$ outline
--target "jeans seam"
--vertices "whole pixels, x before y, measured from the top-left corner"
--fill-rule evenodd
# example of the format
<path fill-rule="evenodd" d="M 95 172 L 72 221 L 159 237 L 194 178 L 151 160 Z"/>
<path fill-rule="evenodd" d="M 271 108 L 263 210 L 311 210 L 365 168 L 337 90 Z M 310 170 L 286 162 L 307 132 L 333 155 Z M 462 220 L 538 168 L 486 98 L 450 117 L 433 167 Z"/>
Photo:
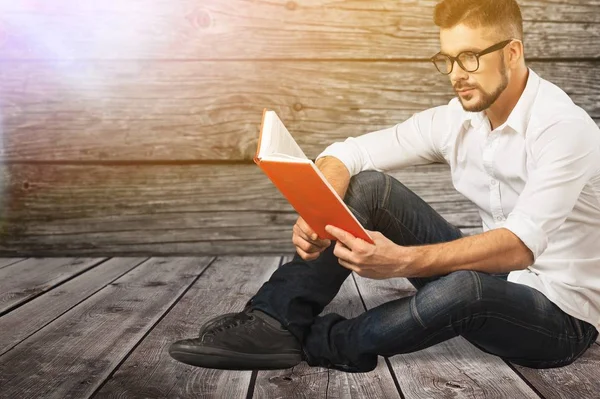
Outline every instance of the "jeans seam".
<path fill-rule="evenodd" d="M 363 215 L 350 205 L 346 204 L 349 209 L 353 211 L 359 220 L 360 221 L 361 221 L 363 225 L 365 225 L 367 224 L 367 220 Z"/>
<path fill-rule="evenodd" d="M 391 190 L 391 177 L 388 175 L 384 173 L 383 175 L 385 180 L 385 187 L 384 194 L 380 208 L 388 207 L 387 206 L 387 205 L 389 201 Z"/>
<path fill-rule="evenodd" d="M 439 335 L 451 326 L 446 326 L 432 334 L 428 336 L 424 339 L 420 341 L 416 344 L 411 346 L 412 347 L 406 348 L 403 352 L 403 353 L 407 353 L 411 352 L 415 348 L 420 346 L 426 343 Z"/>
<path fill-rule="evenodd" d="M 422 201 L 434 211 L 446 224 L 449 228 L 458 233 L 459 238 L 465 237 L 464 236 L 461 230 L 447 220 L 433 209 L 429 203 L 419 196 L 407 187 L 401 182 L 399 182 L 402 187 L 406 190 L 414 194 Z M 391 192 L 391 183 L 392 177 L 387 174 L 383 174 L 386 176 L 387 180 L 386 180 L 389 184 L 389 192 Z M 404 228 L 408 230 L 408 229 L 404 224 L 400 223 Z M 387 206 L 389 199 L 389 195 L 385 204 Z M 416 240 L 422 244 L 424 243 L 419 240 Z M 392 216 L 397 220 L 398 220 L 393 214 Z M 387 212 L 392 214 L 389 211 Z"/>
<path fill-rule="evenodd" d="M 364 190 L 361 183 L 360 184 L 360 179 L 353 179 L 353 184 L 350 184 L 347 191 L 350 191 L 350 196 L 346 202 L 346 206 L 350 209 L 354 211 L 361 218 L 359 218 L 363 225 L 366 226 L 369 219 L 363 215 L 354 208 L 349 205 L 350 197 L 358 198 L 355 189 L 360 192 L 363 198 L 367 198 Z M 352 189 L 351 186 L 355 186 Z"/>
<path fill-rule="evenodd" d="M 409 309 L 410 309 L 413 316 L 417 321 L 423 328 L 427 328 L 427 327 L 420 316 L 416 307 L 416 295 L 413 295 L 410 300 L 409 303 L 410 304 Z"/>
<path fill-rule="evenodd" d="M 475 282 L 476 284 L 476 288 L 477 300 L 481 300 L 482 298 L 482 284 L 479 276 L 477 272 L 473 271 L 471 271 L 471 273 L 474 277 Z"/>
<path fill-rule="evenodd" d="M 387 213 L 401 226 L 420 244 L 424 244 L 419 238 L 415 236 L 415 235 L 409 228 L 404 225 L 400 219 L 399 219 L 387 209 L 386 208 L 382 208 L 380 209 L 384 211 Z"/>
<path fill-rule="evenodd" d="M 384 211 L 394 220 L 407 232 L 413 237 L 415 241 L 422 245 L 425 243 L 417 237 L 403 222 L 387 209 L 387 206 L 391 197 L 392 181 L 392 177 L 388 174 L 380 172 L 383 176 L 385 181 L 385 188 L 382 203 L 379 207 L 379 209 Z M 458 233 L 459 238 L 463 237 L 462 231 L 453 225 L 440 215 L 439 215 L 449 228 Z M 362 194 L 364 198 L 367 198 L 363 187 L 360 183 L 360 180 L 356 179 L 355 185 Z M 368 219 L 347 204 L 349 208 L 361 216 L 363 220 L 360 220 L 366 225 Z M 420 196 L 419 198 L 426 203 Z M 353 189 L 351 192 L 356 193 Z M 405 188 L 410 191 L 406 186 Z"/>
<path fill-rule="evenodd" d="M 511 318 L 501 313 L 493 312 L 488 312 L 487 310 L 485 314 L 476 314 L 471 316 L 467 316 L 459 320 L 454 321 L 456 322 L 460 322 L 465 320 L 469 318 L 476 319 L 484 317 L 494 317 L 498 319 L 510 322 L 516 325 L 539 333 L 548 336 L 548 337 L 566 341 L 568 341 L 573 338 L 578 338 L 577 336 L 573 336 L 569 334 L 553 334 L 544 329 L 540 329 L 538 325 L 524 324 L 520 323 L 517 319 Z"/>
<path fill-rule="evenodd" d="M 528 324 L 523 324 L 517 319 L 512 318 L 501 313 L 494 312 L 488 311 L 483 311 L 483 313 L 473 314 L 454 321 L 447 325 L 448 326 L 452 327 L 452 323 L 457 323 L 461 322 L 470 318 L 477 319 L 483 317 L 491 316 L 514 324 L 527 329 L 540 333 L 549 337 L 563 340 L 567 341 L 574 338 L 579 340 L 579 337 L 575 335 L 565 334 L 556 334 L 549 330 L 544 329 L 536 325 Z M 463 306 L 461 310 L 468 306 L 470 306 L 476 301 L 471 301 Z M 482 301 L 481 299 L 478 301 Z"/>
<path fill-rule="evenodd" d="M 585 338 L 585 335 L 582 329 L 581 322 L 580 320 L 572 316 L 574 320 L 574 324 L 573 322 L 576 332 L 577 330 L 578 335 L 582 337 L 582 339 Z"/>
<path fill-rule="evenodd" d="M 350 196 L 351 197 L 355 197 L 356 195 L 352 186 L 354 185 L 350 184 L 349 184 L 346 191 L 345 196 L 346 197 Z"/>
<path fill-rule="evenodd" d="M 514 358 L 506 357 L 490 352 L 487 353 L 504 358 L 511 361 L 516 360 L 537 361 L 548 365 L 561 363 L 567 361 L 569 361 L 580 356 L 588 348 L 585 348 L 577 354 L 569 356 L 565 358 L 557 360 L 530 359 L 524 358 Z M 450 323 L 424 339 L 404 350 L 403 353 L 409 353 L 415 348 L 421 346 L 444 332 L 448 329 L 453 329 L 452 323 Z M 474 319 L 491 316 L 506 321 L 510 322 L 524 328 L 531 329 L 530 326 L 524 325 L 514 320 L 507 319 L 496 313 L 492 313 L 488 314 L 482 314 L 471 316 Z M 558 335 L 556 336 L 552 335 L 549 337 L 563 340 L 564 335 Z M 460 322 L 470 317 L 465 317 L 454 322 Z M 547 335 L 545 332 L 532 329 L 533 330 Z M 457 334 L 461 336 L 463 334 Z"/>
<path fill-rule="evenodd" d="M 387 173 L 382 173 L 383 176 L 386 183 L 385 187 L 384 199 L 382 202 L 383 206 L 379 206 L 379 209 L 384 211 L 400 224 L 418 243 L 422 245 L 424 243 L 416 237 L 413 232 L 409 229 L 392 213 L 388 210 L 386 206 L 389 202 L 391 190 L 391 178 Z M 361 185 L 357 184 L 363 193 L 363 197 L 365 195 L 364 191 Z"/>

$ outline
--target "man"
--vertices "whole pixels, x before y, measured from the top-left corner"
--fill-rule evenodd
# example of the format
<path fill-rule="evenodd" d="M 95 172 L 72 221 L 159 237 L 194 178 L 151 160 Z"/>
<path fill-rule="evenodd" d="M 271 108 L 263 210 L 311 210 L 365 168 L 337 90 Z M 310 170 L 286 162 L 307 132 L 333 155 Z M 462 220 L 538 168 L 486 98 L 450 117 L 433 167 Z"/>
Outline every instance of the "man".
<path fill-rule="evenodd" d="M 539 76 L 525 64 L 521 13 L 515 0 L 444 0 L 436 6 L 434 21 L 440 28 L 441 52 L 432 58 L 439 72 L 447 74 L 458 96 L 445 105 L 428 109 L 395 126 L 329 145 L 319 156 L 316 163 L 375 241 L 375 246 L 340 230 L 328 227 L 336 242 L 312 238 L 313 230 L 299 217 L 292 238 L 298 252 L 292 261 L 280 267 L 247 304 L 243 312 L 223 315 L 204 324 L 197 338 L 174 342 L 168 350 L 175 359 L 197 366 L 227 369 L 257 369 L 288 368 L 304 360 L 310 365 L 361 373 L 375 369 L 378 357 L 416 351 L 460 335 L 480 349 L 521 365 L 537 368 L 558 367 L 572 363 L 596 340 L 600 326 L 600 130 L 584 110 L 573 103 L 564 91 Z M 383 172 L 406 166 L 434 162 L 448 162 L 455 188 L 479 207 L 484 233 L 466 237 L 398 181 Z M 408 277 L 418 292 L 413 296 L 390 301 L 349 320 L 335 313 L 317 316 L 336 294 L 351 271 L 368 278 Z"/>

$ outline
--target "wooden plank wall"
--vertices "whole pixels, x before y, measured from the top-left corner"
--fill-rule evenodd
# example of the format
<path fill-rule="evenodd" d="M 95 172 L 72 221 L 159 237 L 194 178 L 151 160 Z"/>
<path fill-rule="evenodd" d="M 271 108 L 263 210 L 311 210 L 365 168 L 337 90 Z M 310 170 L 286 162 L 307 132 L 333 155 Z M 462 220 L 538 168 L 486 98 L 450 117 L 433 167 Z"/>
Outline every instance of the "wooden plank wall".
<path fill-rule="evenodd" d="M 0 0 L 0 75 L 1 195 L 0 256 L 21 256 L 194 254 L 198 255 L 243 254 L 279 254 L 292 252 L 291 227 L 298 216 L 252 161 L 263 107 L 276 110 L 309 158 L 314 159 L 329 143 L 394 125 L 425 108 L 447 103 L 453 95 L 447 78 L 439 75 L 426 59 L 439 50 L 438 31 L 432 22 L 433 0 L 363 0 L 330 2 L 322 0 L 152 0 L 106 1 L 56 0 L 52 2 Z M 526 58 L 533 70 L 563 88 L 581 106 L 600 122 L 600 80 L 597 74 L 600 57 L 600 17 L 598 0 L 523 0 Z M 469 232 L 477 231 L 479 222 L 473 207 L 452 189 L 445 166 L 409 169 L 394 174 L 433 204 L 436 209 Z"/>

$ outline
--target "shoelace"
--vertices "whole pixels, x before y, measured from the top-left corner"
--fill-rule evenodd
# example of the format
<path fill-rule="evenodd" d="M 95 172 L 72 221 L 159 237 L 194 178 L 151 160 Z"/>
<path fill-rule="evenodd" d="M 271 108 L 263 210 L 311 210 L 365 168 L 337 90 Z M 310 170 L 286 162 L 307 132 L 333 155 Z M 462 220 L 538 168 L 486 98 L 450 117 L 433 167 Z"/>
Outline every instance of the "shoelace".
<path fill-rule="evenodd" d="M 217 331 L 218 332 L 247 323 L 249 321 L 255 320 L 255 315 L 250 315 L 244 312 L 242 312 L 232 316 L 228 321 L 224 323 L 209 329 L 205 334 L 210 334 L 214 335 Z"/>

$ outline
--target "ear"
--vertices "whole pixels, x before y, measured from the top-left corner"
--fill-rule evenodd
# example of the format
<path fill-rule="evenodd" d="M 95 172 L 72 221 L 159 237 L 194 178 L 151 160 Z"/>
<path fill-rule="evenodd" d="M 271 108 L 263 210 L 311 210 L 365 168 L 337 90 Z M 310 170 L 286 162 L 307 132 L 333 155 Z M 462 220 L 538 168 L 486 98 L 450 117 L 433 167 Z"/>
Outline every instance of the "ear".
<path fill-rule="evenodd" d="M 508 45 L 508 63 L 510 68 L 514 68 L 523 60 L 524 54 L 524 47 L 522 41 L 516 39 Z"/>

